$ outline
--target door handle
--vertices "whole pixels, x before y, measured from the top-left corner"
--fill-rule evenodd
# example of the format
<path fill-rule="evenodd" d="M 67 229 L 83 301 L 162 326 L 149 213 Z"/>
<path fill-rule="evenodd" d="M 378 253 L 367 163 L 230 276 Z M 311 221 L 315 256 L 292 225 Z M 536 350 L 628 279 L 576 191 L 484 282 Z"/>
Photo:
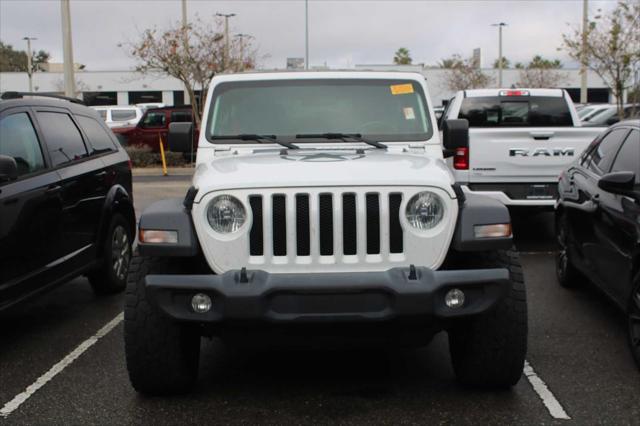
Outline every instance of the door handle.
<path fill-rule="evenodd" d="M 97 178 L 101 178 L 106 176 L 107 174 L 107 172 L 106 171 L 103 171 L 99 172 L 93 175 Z"/>
<path fill-rule="evenodd" d="M 63 188 L 59 185 L 50 185 L 46 191 L 44 191 L 48 194 L 54 194 L 60 191 Z"/>

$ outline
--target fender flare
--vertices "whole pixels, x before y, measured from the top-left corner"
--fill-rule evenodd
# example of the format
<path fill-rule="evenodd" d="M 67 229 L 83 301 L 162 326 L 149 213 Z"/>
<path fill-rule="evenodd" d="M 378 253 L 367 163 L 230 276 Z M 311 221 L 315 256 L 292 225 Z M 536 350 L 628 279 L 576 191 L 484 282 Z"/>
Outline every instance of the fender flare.
<path fill-rule="evenodd" d="M 105 238 L 112 218 L 115 213 L 121 213 L 128 221 L 130 226 L 129 228 L 130 234 L 135 240 L 136 232 L 136 217 L 132 197 L 122 185 L 113 185 L 110 189 L 106 196 L 102 211 L 98 228 L 96 243 L 98 256 L 101 256 L 104 244 L 102 244 Z"/>

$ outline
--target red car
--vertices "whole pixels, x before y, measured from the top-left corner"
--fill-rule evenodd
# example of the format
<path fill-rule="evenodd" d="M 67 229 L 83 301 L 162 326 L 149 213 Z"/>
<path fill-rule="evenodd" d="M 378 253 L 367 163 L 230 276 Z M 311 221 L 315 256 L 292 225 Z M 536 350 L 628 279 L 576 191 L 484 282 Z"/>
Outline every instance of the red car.
<path fill-rule="evenodd" d="M 167 136 L 170 122 L 193 122 L 193 115 L 191 107 L 186 106 L 184 107 L 167 107 L 148 109 L 135 127 L 131 127 L 113 128 L 112 130 L 123 146 L 128 146 L 145 145 L 151 147 L 154 152 L 159 152 L 159 139 L 162 138 L 165 150 L 167 146 Z M 197 141 L 197 130 L 194 134 L 194 142 Z M 196 147 L 194 143 L 194 152 Z"/>

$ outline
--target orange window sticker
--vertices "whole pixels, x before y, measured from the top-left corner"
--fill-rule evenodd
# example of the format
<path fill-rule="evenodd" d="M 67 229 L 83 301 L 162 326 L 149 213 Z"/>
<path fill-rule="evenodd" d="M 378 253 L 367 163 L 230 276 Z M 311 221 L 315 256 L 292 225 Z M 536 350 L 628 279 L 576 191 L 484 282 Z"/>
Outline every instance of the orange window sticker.
<path fill-rule="evenodd" d="M 413 86 L 410 82 L 406 84 L 402 84 L 392 85 L 390 86 L 391 92 L 394 95 L 409 94 L 414 92 Z"/>
<path fill-rule="evenodd" d="M 414 120 L 415 118 L 415 113 L 413 108 L 411 107 L 407 107 L 402 109 L 404 114 L 405 120 Z"/>

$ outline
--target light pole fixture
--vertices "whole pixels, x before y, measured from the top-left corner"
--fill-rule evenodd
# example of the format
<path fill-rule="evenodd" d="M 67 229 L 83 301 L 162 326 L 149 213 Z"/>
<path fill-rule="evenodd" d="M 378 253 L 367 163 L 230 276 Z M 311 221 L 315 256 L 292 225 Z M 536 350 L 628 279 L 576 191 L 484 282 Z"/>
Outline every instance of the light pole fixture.
<path fill-rule="evenodd" d="M 499 31 L 499 47 L 498 70 L 498 87 L 501 88 L 503 84 L 503 77 L 502 73 L 503 69 L 503 64 L 502 41 L 502 33 L 503 27 L 507 26 L 507 24 L 503 22 L 498 23 L 491 25 L 495 27 L 498 27 Z"/>
<path fill-rule="evenodd" d="M 234 13 L 225 14 L 221 13 L 216 13 L 216 16 L 223 17 L 224 17 L 225 21 L 225 46 L 223 66 L 223 70 L 225 70 L 227 66 L 229 57 L 229 29 L 228 22 L 229 18 L 236 16 L 236 14 Z"/>
<path fill-rule="evenodd" d="M 29 92 L 33 92 L 33 86 L 32 77 L 33 71 L 32 62 L 32 58 L 31 41 L 34 40 L 38 40 L 36 39 L 38 38 L 26 36 L 22 39 L 27 41 L 27 66 L 28 82 Z"/>

